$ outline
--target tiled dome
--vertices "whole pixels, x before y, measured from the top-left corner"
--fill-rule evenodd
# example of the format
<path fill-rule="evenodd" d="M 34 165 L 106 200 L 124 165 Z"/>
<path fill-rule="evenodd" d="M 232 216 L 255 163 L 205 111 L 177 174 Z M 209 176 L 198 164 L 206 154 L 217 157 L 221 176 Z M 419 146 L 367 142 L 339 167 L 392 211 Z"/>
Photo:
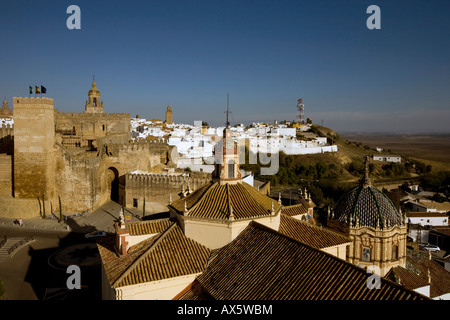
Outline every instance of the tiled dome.
<path fill-rule="evenodd" d="M 369 227 L 376 228 L 378 227 L 383 229 L 392 227 L 397 225 L 399 226 L 403 224 L 403 219 L 389 198 L 376 188 L 370 185 L 365 185 L 361 184 L 347 192 L 337 203 L 334 213 L 336 218 L 341 222 L 352 226 Z"/>
<path fill-rule="evenodd" d="M 378 228 L 385 229 L 389 229 L 394 226 L 399 226 L 404 224 L 404 220 L 395 207 L 391 200 L 382 192 L 373 186 L 369 177 L 368 160 L 366 156 L 365 175 L 360 181 L 358 186 L 348 191 L 338 202 L 334 211 L 334 216 L 341 222 L 350 226 Z"/>
<path fill-rule="evenodd" d="M 276 201 L 264 195 L 245 182 L 234 184 L 225 184 L 221 185 L 217 182 L 211 182 L 199 188 L 189 195 L 172 203 L 169 207 L 179 214 L 202 219 L 236 220 L 270 216 L 281 209 L 281 205 Z"/>

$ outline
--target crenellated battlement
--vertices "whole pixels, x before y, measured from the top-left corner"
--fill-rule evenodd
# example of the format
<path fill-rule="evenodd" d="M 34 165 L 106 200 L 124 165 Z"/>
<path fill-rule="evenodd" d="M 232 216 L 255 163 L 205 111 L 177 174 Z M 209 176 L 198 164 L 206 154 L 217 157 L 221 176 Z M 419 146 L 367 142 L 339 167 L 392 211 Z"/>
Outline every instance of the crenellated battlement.
<path fill-rule="evenodd" d="M 57 110 L 55 110 L 55 114 L 56 113 L 58 117 L 77 118 L 86 118 L 86 119 L 94 117 L 104 117 L 108 119 L 112 119 L 131 118 L 129 113 L 109 113 L 109 114 L 102 112 L 104 113 L 94 113 L 78 112 L 80 113 L 72 112 L 60 112 Z"/>
<path fill-rule="evenodd" d="M 53 98 L 41 97 L 13 97 L 13 101 L 14 105 L 23 104 L 36 104 L 43 105 L 41 104 L 49 105 L 53 106 L 54 102 Z"/>
<path fill-rule="evenodd" d="M 151 140 L 129 140 L 127 144 L 119 143 L 108 143 L 107 146 L 111 148 L 115 148 L 121 151 L 141 151 L 147 149 L 153 149 L 153 148 L 162 146 L 165 147 L 169 147 L 168 143 L 168 139 L 162 138 L 163 139 Z"/>
<path fill-rule="evenodd" d="M 130 113 L 108 113 L 107 116 L 111 118 L 121 118 L 126 117 L 131 119 L 131 117 Z"/>
<path fill-rule="evenodd" d="M 183 173 L 160 173 L 136 172 L 131 172 L 126 174 L 126 182 L 129 187 L 131 185 L 135 187 L 139 186 L 141 184 L 156 184 L 175 183 L 178 185 L 184 184 L 185 186 L 190 185 L 197 187 L 204 184 L 209 182 L 211 178 L 210 174 L 205 174 L 205 173 L 196 175 Z"/>
<path fill-rule="evenodd" d="M 3 138 L 10 136 L 10 137 L 14 136 L 14 126 L 10 124 L 2 124 L 0 127 L 0 139 Z"/>
<path fill-rule="evenodd" d="M 9 129 L 13 130 L 14 126 L 13 124 L 2 124 L 0 127 L 2 129 L 9 130 Z"/>

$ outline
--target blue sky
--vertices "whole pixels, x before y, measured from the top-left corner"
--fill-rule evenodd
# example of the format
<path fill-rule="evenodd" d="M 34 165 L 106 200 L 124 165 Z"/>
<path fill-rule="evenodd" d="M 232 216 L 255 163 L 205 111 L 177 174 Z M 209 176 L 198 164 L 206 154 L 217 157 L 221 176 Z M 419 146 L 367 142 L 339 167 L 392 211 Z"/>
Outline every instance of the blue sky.
<path fill-rule="evenodd" d="M 163 118 L 168 103 L 172 106 L 175 122 L 191 123 L 200 119 L 214 125 L 222 125 L 225 121 L 226 97 L 229 92 L 233 123 L 296 119 L 296 100 L 302 96 L 305 106 L 305 116 L 337 131 L 428 132 L 449 132 L 450 106 L 450 1 L 366 1 L 362 0 L 306 1 L 229 0 L 189 1 L 38 1 L 6 0 L 0 2 L 0 37 L 2 44 L 0 55 L 0 98 L 6 97 L 10 105 L 14 96 L 28 96 L 28 85 L 44 85 L 58 110 L 66 112 L 82 112 L 94 73 L 106 112 L 125 112 L 147 118 Z M 81 30 L 70 30 L 66 28 L 67 8 L 72 3 L 81 8 Z M 381 30 L 369 30 L 366 26 L 367 6 L 377 4 L 381 10 Z"/>

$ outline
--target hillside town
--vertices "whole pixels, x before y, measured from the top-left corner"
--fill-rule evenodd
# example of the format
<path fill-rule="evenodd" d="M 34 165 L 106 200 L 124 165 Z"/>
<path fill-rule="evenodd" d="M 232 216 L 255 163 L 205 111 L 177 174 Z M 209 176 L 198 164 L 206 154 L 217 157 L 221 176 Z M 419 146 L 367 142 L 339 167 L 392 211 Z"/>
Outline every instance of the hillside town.
<path fill-rule="evenodd" d="M 166 139 L 168 144 L 175 147 L 178 153 L 177 168 L 189 168 L 194 171 L 212 172 L 214 168 L 214 147 L 217 143 L 225 127 L 211 127 L 199 121 L 195 121 L 194 125 L 173 123 L 173 114 L 170 104 L 166 112 L 166 120 L 155 119 L 149 120 L 136 117 L 131 119 L 131 137 L 135 140 L 151 140 Z M 288 155 L 318 154 L 337 151 L 337 145 L 326 137 L 322 137 L 311 131 L 311 124 L 290 124 L 288 120 L 279 124 L 276 120 L 274 124 L 260 123 L 253 123 L 248 126 L 240 123 L 229 127 L 233 138 L 243 150 L 247 147 L 248 151 L 256 155 L 260 154 L 277 153 L 281 150 Z"/>
<path fill-rule="evenodd" d="M 11 299 L 195 300 L 355 300 L 450 300 L 449 218 L 450 206 L 446 193 L 426 190 L 419 184 L 403 183 L 389 188 L 376 187 L 369 166 L 374 160 L 389 164 L 392 160 L 363 157 L 363 172 L 327 211 L 325 218 L 321 214 L 325 208 L 314 186 L 297 186 L 287 194 L 282 188 L 275 192 L 269 181 L 258 180 L 254 173 L 241 169 L 241 140 L 248 140 L 247 148 L 256 154 L 285 152 L 286 156 L 301 157 L 308 155 L 322 156 L 339 152 L 333 140 L 313 132 L 309 124 L 261 124 L 226 126 L 214 128 L 202 123 L 175 125 L 171 106 L 167 108 L 165 120 L 132 118 L 127 113 L 109 114 L 105 112 L 100 92 L 94 79 L 82 112 L 62 113 L 55 109 L 52 98 L 13 98 L 13 109 L 6 100 L 2 109 L 2 140 L 0 158 L 0 224 L 0 274 L 3 298 Z M 81 278 L 69 277 L 66 270 L 74 267 L 85 275 Z M 44 277 L 33 274 L 36 269 L 44 270 Z M 25 273 L 32 287 L 17 273 Z"/>

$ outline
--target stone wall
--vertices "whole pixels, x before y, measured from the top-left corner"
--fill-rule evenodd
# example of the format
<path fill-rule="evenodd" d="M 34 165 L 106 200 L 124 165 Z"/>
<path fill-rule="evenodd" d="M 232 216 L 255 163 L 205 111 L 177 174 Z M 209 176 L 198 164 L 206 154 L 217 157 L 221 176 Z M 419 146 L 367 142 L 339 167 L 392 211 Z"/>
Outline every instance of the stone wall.
<path fill-rule="evenodd" d="M 130 130 L 131 126 L 130 121 L 130 115 L 127 113 L 114 113 L 108 114 L 103 112 L 101 113 L 61 113 L 55 110 L 55 132 L 61 134 L 62 140 L 62 144 L 68 148 L 83 147 L 90 147 L 93 140 L 109 137 L 117 141 L 126 142 L 131 138 L 131 134 Z"/>
<path fill-rule="evenodd" d="M 156 203 L 166 206 L 169 204 L 170 198 L 174 201 L 180 198 L 179 193 L 188 189 L 188 181 L 191 192 L 212 180 L 210 174 L 202 173 L 191 173 L 189 178 L 187 174 L 175 173 L 129 173 L 126 175 L 125 186 L 125 206 L 128 208 L 136 208 L 143 211 L 144 199 L 146 204 L 146 211 L 149 211 L 151 204 Z"/>
<path fill-rule="evenodd" d="M 48 198 L 53 197 L 54 193 L 55 170 L 54 169 L 54 143 L 55 139 L 53 99 L 47 98 L 19 98 L 13 97 L 14 109 L 14 196 L 17 198 L 28 198 L 35 199 L 43 194 Z"/>
<path fill-rule="evenodd" d="M 4 154 L 0 154 L 0 196 L 7 195 L 12 195 L 12 156 L 10 155 Z"/>
<path fill-rule="evenodd" d="M 0 127 L 0 153 L 5 153 L 12 154 L 14 149 L 13 139 L 14 133 L 14 126 L 9 124 L 2 124 Z"/>

